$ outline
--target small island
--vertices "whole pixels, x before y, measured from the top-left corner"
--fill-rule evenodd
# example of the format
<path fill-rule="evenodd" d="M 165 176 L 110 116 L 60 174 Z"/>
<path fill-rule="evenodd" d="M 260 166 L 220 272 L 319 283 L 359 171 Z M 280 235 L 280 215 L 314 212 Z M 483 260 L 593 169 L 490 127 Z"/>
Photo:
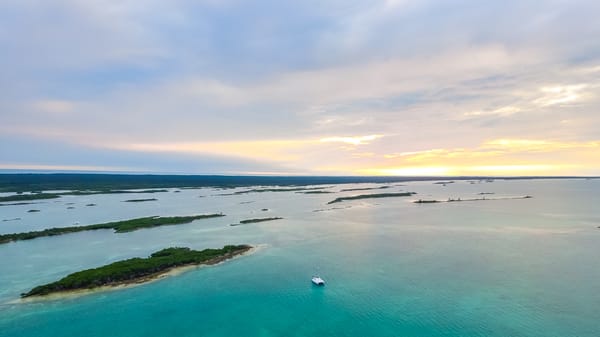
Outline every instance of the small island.
<path fill-rule="evenodd" d="M 39 204 L 36 202 L 18 202 L 16 203 L 1 203 L 0 206 L 18 206 L 22 205 Z"/>
<path fill-rule="evenodd" d="M 144 194 L 149 193 L 158 193 L 169 192 L 165 189 L 148 189 L 146 190 L 77 190 L 68 192 L 58 193 L 56 195 L 66 195 L 81 196 L 101 194 L 135 194 L 140 193 Z"/>
<path fill-rule="evenodd" d="M 249 251 L 252 247 L 248 245 L 227 245 L 220 249 L 206 249 L 198 251 L 183 247 L 174 247 L 163 249 L 152 254 L 147 258 L 133 258 L 116 262 L 100 267 L 73 273 L 55 282 L 35 287 L 28 292 L 21 294 L 22 298 L 37 296 L 44 296 L 56 293 L 64 293 L 79 290 L 90 290 L 101 287 L 111 287 L 148 282 L 178 267 L 201 265 L 212 265 L 242 254 Z"/>
<path fill-rule="evenodd" d="M 413 202 L 416 203 L 420 204 L 429 203 L 438 203 L 442 201 L 436 200 L 420 199 L 416 201 Z"/>
<path fill-rule="evenodd" d="M 83 190 L 79 190 L 66 192 L 54 193 L 33 192 L 29 194 L 17 193 L 17 194 L 1 197 L 0 198 L 0 202 L 19 201 L 28 201 L 35 200 L 54 199 L 59 198 L 62 196 L 83 196 L 101 194 L 125 194 L 148 193 L 152 193 L 169 192 L 165 189 L 151 189 L 149 190 Z"/>
<path fill-rule="evenodd" d="M 122 201 L 124 202 L 143 202 L 152 201 L 156 201 L 159 199 L 153 198 L 147 198 L 145 199 L 132 199 Z"/>
<path fill-rule="evenodd" d="M 288 192 L 305 191 L 309 191 L 322 190 L 327 188 L 329 187 L 291 187 L 289 188 L 260 188 L 247 190 L 239 191 L 233 193 L 225 194 L 220 194 L 223 195 L 236 195 L 252 193 L 276 192 Z"/>
<path fill-rule="evenodd" d="M 53 199 L 58 198 L 61 196 L 59 194 L 39 193 L 36 193 L 32 194 L 19 194 L 0 197 L 0 202 L 19 201 L 28 201 L 34 200 Z"/>
<path fill-rule="evenodd" d="M 400 197 L 407 197 L 416 194 L 415 192 L 402 192 L 398 193 L 390 193 L 372 194 L 368 194 L 360 195 L 345 197 L 339 197 L 327 203 L 330 204 L 346 201 L 349 200 L 355 200 L 364 199 L 377 198 Z"/>
<path fill-rule="evenodd" d="M 310 191 L 303 191 L 297 192 L 295 193 L 304 194 L 326 194 L 335 193 L 331 191 L 316 190 L 312 190 Z"/>
<path fill-rule="evenodd" d="M 258 218 L 243 220 L 241 221 L 237 224 L 232 224 L 229 226 L 236 226 L 244 224 L 256 223 L 261 222 L 270 221 L 284 219 L 281 217 L 270 217 L 266 218 Z"/>
<path fill-rule="evenodd" d="M 209 214 L 189 216 L 183 216 L 165 217 L 153 216 L 113 222 L 91 225 L 51 228 L 37 231 L 9 234 L 0 234 L 0 244 L 7 243 L 12 241 L 27 240 L 34 239 L 39 237 L 54 236 L 83 231 L 105 229 L 114 229 L 115 233 L 120 233 L 129 232 L 144 228 L 156 227 L 166 225 L 174 225 L 190 223 L 195 220 L 226 216 L 219 212 L 218 214 Z"/>
<path fill-rule="evenodd" d="M 486 201 L 503 200 L 526 199 L 533 198 L 529 195 L 524 196 L 508 197 L 488 198 L 484 197 L 480 198 L 468 198 L 464 199 L 458 198 L 449 198 L 446 200 L 437 200 L 433 199 L 429 200 L 425 200 L 421 199 L 413 201 L 413 203 L 421 204 L 440 203 L 452 203 L 457 202 L 480 201 Z"/>
<path fill-rule="evenodd" d="M 341 189 L 340 192 L 357 191 L 376 190 L 387 189 L 393 186 L 390 186 L 386 185 L 386 186 L 375 187 L 357 188 Z"/>

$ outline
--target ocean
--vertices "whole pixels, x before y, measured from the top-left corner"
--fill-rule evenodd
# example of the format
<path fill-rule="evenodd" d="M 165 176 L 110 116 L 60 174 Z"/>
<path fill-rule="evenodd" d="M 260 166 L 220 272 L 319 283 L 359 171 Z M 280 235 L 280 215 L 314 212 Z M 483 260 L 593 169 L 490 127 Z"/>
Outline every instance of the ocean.
<path fill-rule="evenodd" d="M 186 215 L 223 212 L 226 217 L 198 220 L 185 225 L 166 226 L 119 234 L 106 230 L 90 231 L 0 245 L 0 337 L 53 336 L 318 336 L 493 336 L 596 337 L 600 335 L 600 180 L 572 179 L 548 180 L 498 180 L 456 181 L 444 185 L 431 182 L 336 184 L 320 186 L 333 193 L 305 194 L 300 191 L 235 193 L 257 187 L 178 189 L 149 194 L 104 194 L 60 197 L 26 205 L 0 206 L 0 234 L 37 230 L 46 228 L 99 223 L 155 215 Z M 219 248 L 227 244 L 250 244 L 258 247 L 255 252 L 218 265 L 198 268 L 140 286 L 73 297 L 31 302 L 19 302 L 19 294 L 41 284 L 55 281 L 70 273 L 132 257 L 144 257 L 165 247 Z M 350 200 L 332 204 L 327 203 L 340 196 L 416 191 L 414 196 Z M 242 219 L 282 216 L 281 220 L 230 226 Z M 444 200 L 461 198 L 461 202 L 415 204 L 414 200 Z M 325 287 L 314 287 L 309 280 L 316 273 L 326 281 Z M 154 197 L 157 201 L 130 203 L 123 200 Z M 341 189 L 380 188 L 371 190 L 341 191 Z"/>

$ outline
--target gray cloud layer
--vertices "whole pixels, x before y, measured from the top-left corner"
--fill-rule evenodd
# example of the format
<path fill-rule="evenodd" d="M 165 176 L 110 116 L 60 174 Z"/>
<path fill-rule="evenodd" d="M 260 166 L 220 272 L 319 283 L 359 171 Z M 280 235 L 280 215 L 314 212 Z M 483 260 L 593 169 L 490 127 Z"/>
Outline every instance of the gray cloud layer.
<path fill-rule="evenodd" d="M 314 140 L 338 136 L 383 135 L 371 145 L 339 152 L 329 146 L 309 149 L 305 160 L 267 161 L 259 165 L 246 165 L 236 152 L 222 154 L 230 158 L 220 159 L 198 151 L 181 168 L 195 172 L 210 170 L 235 171 L 235 161 L 249 170 L 282 169 L 308 172 L 325 157 L 341 166 L 355 164 L 357 154 L 382 156 L 386 154 L 444 148 L 474 148 L 488 140 L 503 138 L 586 142 L 600 139 L 597 89 L 600 84 L 600 27 L 594 14 L 600 12 L 600 5 L 594 1 L 512 1 L 490 2 L 466 1 L 330 1 L 326 2 L 230 1 L 18 1 L 0 3 L 0 42 L 6 51 L 0 54 L 1 79 L 0 128 L 8 142 L 18 143 L 23 153 L 34 153 L 34 143 L 50 140 L 62 145 L 45 149 L 49 153 L 62 151 L 65 163 L 77 163 L 83 150 L 128 149 L 128 144 L 156 144 L 188 142 L 282 140 Z M 4 163 L 48 163 L 3 150 Z M 105 155 L 94 165 L 121 166 L 122 157 L 115 152 L 115 156 Z M 137 166 L 164 172 L 171 167 L 140 159 Z M 165 163 L 172 157 L 162 153 Z M 26 136 L 30 142 L 16 142 Z M 65 151 L 73 146 L 82 150 Z"/>

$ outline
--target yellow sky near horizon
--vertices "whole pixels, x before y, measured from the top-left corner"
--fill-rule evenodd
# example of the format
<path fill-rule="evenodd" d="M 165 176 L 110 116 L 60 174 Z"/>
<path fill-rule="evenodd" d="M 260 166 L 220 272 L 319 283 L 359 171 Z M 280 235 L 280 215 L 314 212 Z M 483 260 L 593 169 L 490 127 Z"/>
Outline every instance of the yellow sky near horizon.
<path fill-rule="evenodd" d="M 527 3 L 519 1 L 472 2 L 466 7 L 432 1 L 379 1 L 348 4 L 343 1 L 324 2 L 322 7 L 306 2 L 282 2 L 266 11 L 249 10 L 247 2 L 164 2 L 151 3 L 137 0 L 115 7 L 94 0 L 83 6 L 64 6 L 61 1 L 38 6 L 10 0 L 6 8 L 25 19 L 6 21 L 6 30 L 19 34 L 0 34 L 3 47 L 3 90 L 0 105 L 0 170 L 85 170 L 131 172 L 201 174 L 404 175 L 417 176 L 448 175 L 565 175 L 600 176 L 600 64 L 597 22 L 598 1 Z"/>
<path fill-rule="evenodd" d="M 328 137 L 316 139 L 232 141 L 215 142 L 150 143 L 114 144 L 106 143 L 95 145 L 113 149 L 154 153 L 176 153 L 192 155 L 210 155 L 240 158 L 280 164 L 290 169 L 288 173 L 360 175 L 419 176 L 477 176 L 578 175 L 591 175 L 600 168 L 600 141 L 576 142 L 524 139 L 495 139 L 486 141 L 476 147 L 470 148 L 431 149 L 420 151 L 393 153 L 387 153 L 378 148 L 378 141 L 384 139 L 385 135 L 364 135 L 360 136 Z M 302 171 L 307 164 L 314 168 L 312 172 Z"/>

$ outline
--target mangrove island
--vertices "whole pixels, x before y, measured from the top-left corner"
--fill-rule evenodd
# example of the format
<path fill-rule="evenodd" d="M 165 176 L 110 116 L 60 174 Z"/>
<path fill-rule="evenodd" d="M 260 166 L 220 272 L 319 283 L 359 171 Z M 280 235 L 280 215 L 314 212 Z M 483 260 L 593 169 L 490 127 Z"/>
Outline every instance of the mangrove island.
<path fill-rule="evenodd" d="M 143 202 L 152 201 L 156 201 L 159 199 L 153 198 L 147 198 L 145 199 L 130 199 L 122 201 L 124 202 Z"/>
<path fill-rule="evenodd" d="M 178 267 L 197 265 L 210 265 L 218 263 L 244 253 L 253 248 L 248 245 L 227 245 L 220 249 L 206 249 L 198 251 L 183 247 L 174 247 L 163 249 L 152 254 L 147 258 L 133 258 L 112 263 L 101 267 L 75 272 L 55 282 L 35 287 L 27 293 L 22 293 L 21 297 L 43 296 L 55 293 L 66 292 L 77 290 L 88 290 L 105 286 L 115 286 L 145 282 L 149 281 Z"/>
<path fill-rule="evenodd" d="M 526 199 L 533 198 L 529 195 L 524 196 L 508 197 L 488 198 L 484 197 L 480 198 L 468 198 L 464 199 L 458 198 L 449 198 L 446 200 L 434 200 L 436 199 L 426 200 L 420 199 L 412 202 L 419 204 L 442 203 L 464 202 L 469 201 L 486 201 L 503 200 Z"/>
<path fill-rule="evenodd" d="M 258 218 L 243 220 L 241 221 L 237 224 L 232 224 L 229 226 L 236 226 L 244 224 L 256 223 L 261 222 L 270 221 L 284 219 L 281 217 L 270 217 L 266 218 Z"/>
<path fill-rule="evenodd" d="M 354 196 L 344 197 L 339 197 L 327 203 L 331 204 L 349 200 L 367 199 L 372 198 L 376 198 L 399 197 L 407 197 L 416 194 L 415 192 L 402 192 L 398 193 L 390 193 L 370 194 L 358 195 Z"/>
<path fill-rule="evenodd" d="M 174 225 L 190 223 L 195 220 L 226 216 L 219 212 L 218 214 L 209 214 L 189 216 L 181 216 L 167 217 L 153 216 L 133 219 L 106 223 L 90 225 L 65 227 L 58 227 L 35 231 L 21 233 L 5 234 L 0 234 L 0 244 L 21 240 L 28 240 L 40 237 L 53 236 L 83 231 L 105 229 L 114 229 L 115 233 L 120 233 L 129 232 L 144 228 L 156 227 L 166 225 Z"/>

